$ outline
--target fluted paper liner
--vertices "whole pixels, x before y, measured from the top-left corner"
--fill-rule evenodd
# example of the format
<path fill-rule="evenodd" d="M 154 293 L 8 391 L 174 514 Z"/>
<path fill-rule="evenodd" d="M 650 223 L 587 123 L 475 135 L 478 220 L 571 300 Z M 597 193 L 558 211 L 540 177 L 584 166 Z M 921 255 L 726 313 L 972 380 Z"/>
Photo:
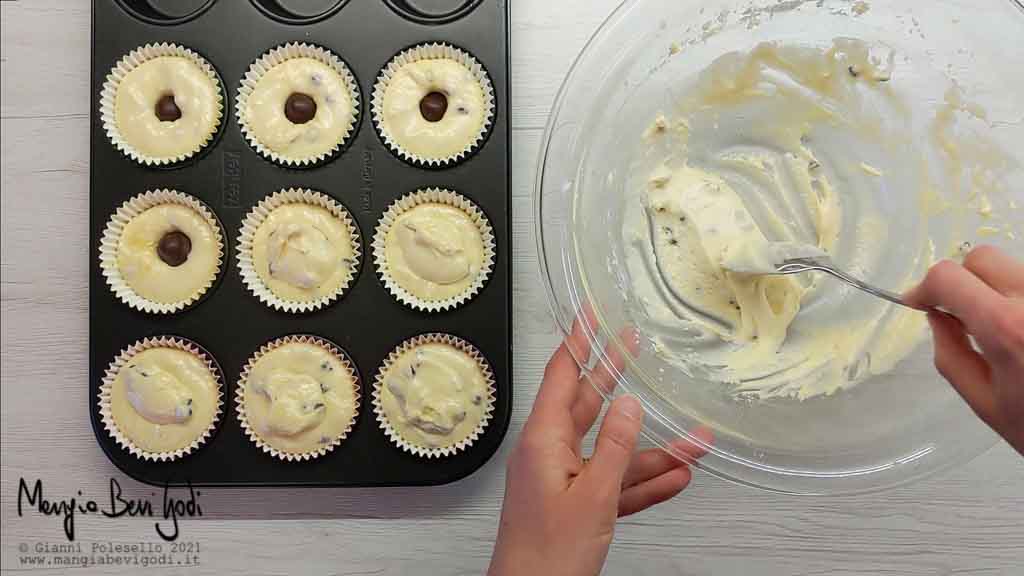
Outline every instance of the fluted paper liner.
<path fill-rule="evenodd" d="M 495 240 L 492 227 L 483 212 L 469 199 L 451 190 L 436 188 L 425 188 L 406 195 L 391 204 L 378 222 L 373 239 L 373 255 L 378 274 L 388 291 L 402 303 L 415 309 L 427 312 L 434 312 L 456 308 L 473 298 L 483 288 L 493 269 L 495 254 Z M 484 244 L 483 261 L 474 281 L 464 292 L 446 299 L 429 301 L 419 298 L 398 284 L 389 271 L 386 254 L 386 242 L 389 231 L 399 216 L 406 211 L 423 204 L 442 204 L 460 208 L 477 226 Z"/>
<path fill-rule="evenodd" d="M 478 349 L 470 343 L 458 337 L 441 333 L 428 333 L 408 339 L 389 354 L 376 374 L 372 394 L 372 401 L 377 420 L 388 438 L 401 449 L 414 455 L 427 458 L 439 458 L 452 455 L 465 450 L 470 446 L 483 434 L 493 415 L 496 396 L 495 378 L 489 364 Z M 486 403 L 480 421 L 477 426 L 468 436 L 449 446 L 441 447 L 427 447 L 414 444 L 402 437 L 392 426 L 384 412 L 381 396 L 384 376 L 393 364 L 404 353 L 430 343 L 439 343 L 448 345 L 469 355 L 477 364 L 484 377 L 487 386 Z"/>
<path fill-rule="evenodd" d="M 358 274 L 362 256 L 360 233 L 347 209 L 341 204 L 325 194 L 308 189 L 289 188 L 278 191 L 258 203 L 247 215 L 243 221 L 238 240 L 237 257 L 243 283 L 259 300 L 277 310 L 293 313 L 301 313 L 317 310 L 328 305 L 343 295 Z M 253 258 L 253 245 L 258 228 L 274 209 L 291 204 L 306 204 L 323 208 L 342 221 L 349 232 L 353 249 L 352 264 L 348 274 L 334 292 L 314 300 L 304 301 L 286 300 L 277 296 L 264 282 L 255 269 Z"/>
<path fill-rule="evenodd" d="M 184 338 L 169 336 L 160 336 L 140 340 L 120 352 L 110 364 L 105 372 L 99 393 L 99 405 L 101 421 L 105 429 L 117 443 L 136 457 L 150 461 L 169 461 L 178 459 L 192 453 L 208 440 L 216 429 L 223 410 L 224 385 L 224 377 L 219 367 L 211 356 L 198 345 Z M 192 354 L 204 361 L 217 384 L 216 404 L 212 421 L 207 429 L 187 446 L 171 452 L 149 452 L 135 445 L 133 441 L 120 431 L 113 417 L 111 402 L 113 385 L 120 370 L 138 354 L 146 350 L 156 348 L 169 348 L 181 350 Z"/>
<path fill-rule="evenodd" d="M 100 99 L 100 116 L 104 131 L 114 146 L 135 161 L 144 165 L 157 166 L 179 163 L 195 155 L 209 145 L 223 124 L 225 89 L 212 65 L 204 58 L 192 50 L 173 43 L 153 43 L 137 48 L 117 62 L 108 74 L 101 90 Z M 217 120 L 198 147 L 190 152 L 171 157 L 157 157 L 145 155 L 123 138 L 116 122 L 115 111 L 116 94 L 122 80 L 130 72 L 145 62 L 158 57 L 183 57 L 196 63 L 209 77 L 217 87 Z"/>
<path fill-rule="evenodd" d="M 284 461 L 304 461 L 320 457 L 328 453 L 345 440 L 354 428 L 361 409 L 361 393 L 359 376 L 350 358 L 342 349 L 325 338 L 311 335 L 295 335 L 278 338 L 265 344 L 249 358 L 240 375 L 235 394 L 236 398 L 236 412 L 245 435 L 262 451 Z M 309 344 L 321 347 L 339 359 L 353 380 L 355 409 L 351 420 L 343 432 L 329 444 L 320 446 L 316 451 L 297 453 L 280 451 L 264 441 L 248 422 L 245 406 L 246 383 L 251 371 L 259 359 L 264 355 L 284 345 L 293 343 Z"/>
<path fill-rule="evenodd" d="M 420 167 L 448 167 L 461 161 L 476 151 L 485 141 L 490 131 L 495 111 L 495 97 L 492 83 L 486 70 L 480 62 L 467 52 L 445 43 L 432 43 L 418 45 L 401 52 L 392 59 L 379 74 L 374 87 L 371 103 L 372 117 L 377 131 L 381 138 L 393 153 L 404 160 Z M 383 102 L 386 89 L 395 74 L 404 66 L 413 62 L 432 59 L 437 60 L 444 59 L 457 61 L 470 70 L 479 83 L 484 95 L 484 120 L 478 134 L 464 149 L 453 155 L 442 158 L 426 158 L 408 151 L 398 144 L 384 128 L 383 119 L 384 113 Z"/>
<path fill-rule="evenodd" d="M 291 42 L 271 49 L 251 64 L 241 81 L 236 98 L 235 112 L 243 135 L 249 143 L 261 156 L 280 165 L 294 167 L 303 167 L 319 163 L 337 154 L 350 139 L 359 117 L 361 108 L 361 94 L 356 80 L 349 68 L 341 58 L 329 50 L 312 44 Z M 310 58 L 323 63 L 338 73 L 348 90 L 351 103 L 351 111 L 350 120 L 341 140 L 330 149 L 316 156 L 301 158 L 292 158 L 284 156 L 265 147 L 250 130 L 246 113 L 247 101 L 262 76 L 273 67 L 295 58 Z"/>
<path fill-rule="evenodd" d="M 148 191 L 134 197 L 123 203 L 109 220 L 100 240 L 100 265 L 102 273 L 111 289 L 120 300 L 132 308 L 148 313 L 161 314 L 175 313 L 198 301 L 212 286 L 222 271 L 224 255 L 224 233 L 221 224 L 212 211 L 206 204 L 192 196 L 175 190 L 160 189 Z M 183 300 L 170 303 L 162 303 L 149 300 L 136 293 L 127 283 L 123 277 L 117 263 L 120 240 L 125 226 L 134 218 L 149 208 L 165 204 L 175 204 L 190 208 L 203 217 L 213 230 L 217 243 L 217 269 L 207 283 Z"/>

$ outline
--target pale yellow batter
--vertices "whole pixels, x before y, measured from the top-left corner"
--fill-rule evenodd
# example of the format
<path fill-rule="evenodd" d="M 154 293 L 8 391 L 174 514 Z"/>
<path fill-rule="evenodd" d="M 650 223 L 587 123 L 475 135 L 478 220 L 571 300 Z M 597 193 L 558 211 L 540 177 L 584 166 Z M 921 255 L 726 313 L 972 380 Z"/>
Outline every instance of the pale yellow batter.
<path fill-rule="evenodd" d="M 122 139 L 144 157 L 171 161 L 193 154 L 210 140 L 219 127 L 222 106 L 219 84 L 192 59 L 178 56 L 160 56 L 144 62 L 126 74 L 117 87 L 114 105 L 115 122 Z M 180 110 L 180 118 L 173 121 L 162 121 L 155 113 L 156 104 L 163 96 L 173 95 L 174 102 Z"/>
<path fill-rule="evenodd" d="M 350 368 L 332 352 L 314 343 L 290 342 L 275 348 L 261 356 L 254 364 L 244 382 L 244 405 L 245 417 L 252 431 L 264 442 L 278 451 L 293 454 L 314 453 L 342 438 L 353 423 L 357 413 L 358 405 L 356 393 L 357 381 Z"/>
<path fill-rule="evenodd" d="M 408 349 L 388 365 L 382 377 L 380 404 L 388 424 L 407 443 L 413 446 L 427 448 L 445 448 L 454 446 L 470 437 L 480 426 L 491 403 L 486 375 L 477 361 L 467 353 L 447 343 L 431 342 Z"/>
<path fill-rule="evenodd" d="M 488 111 L 483 88 L 474 74 L 459 61 L 444 59 L 429 59 L 408 63 L 396 71 L 386 86 L 383 97 L 382 129 L 398 147 L 416 156 L 426 159 L 443 160 L 456 156 L 472 147 L 484 129 Z M 447 96 L 447 110 L 440 122 L 431 122 L 425 119 L 420 109 L 420 101 L 433 91 Z"/>
<path fill-rule="evenodd" d="M 354 115 L 353 98 L 342 76 L 330 66 L 314 58 L 302 57 L 287 60 L 269 69 L 260 77 L 246 101 L 242 121 L 253 137 L 266 148 L 286 159 L 297 161 L 316 158 L 329 154 L 343 142 L 351 127 Z M 294 123 L 285 115 L 285 103 L 293 93 L 305 94 L 316 102 L 315 116 L 306 123 Z"/>
<path fill-rule="evenodd" d="M 908 107 L 893 91 L 893 53 L 874 53 L 865 42 L 840 37 L 828 48 L 762 43 L 749 52 L 724 54 L 682 89 L 672 115 L 657 114 L 641 137 L 650 159 L 640 193 L 626 201 L 623 231 L 629 250 L 627 263 L 641 313 L 638 322 L 657 354 L 697 379 L 726 383 L 734 393 L 767 398 L 790 395 L 802 399 L 833 392 L 889 370 L 910 353 L 925 334 L 925 315 L 854 292 L 839 282 L 813 274 L 774 276 L 735 272 L 771 269 L 782 249 L 807 246 L 809 256 L 825 254 L 854 275 L 897 291 L 909 288 L 936 258 L 927 223 L 928 212 L 916 198 L 934 192 L 919 174 L 919 158 L 900 159 L 917 148 L 906 140 Z M 899 243 L 889 235 L 894 224 Z"/>
<path fill-rule="evenodd" d="M 658 175 L 647 195 L 648 210 L 655 226 L 654 244 L 663 273 L 678 295 L 702 313 L 723 324 L 722 337 L 751 344 L 762 355 L 774 354 L 785 340 L 787 328 L 799 310 L 805 287 L 791 277 L 742 274 L 723 269 L 727 260 L 735 267 L 738 261 L 762 265 L 769 243 L 734 190 L 721 178 L 698 169 L 685 166 L 668 176 Z"/>
<path fill-rule="evenodd" d="M 219 270 L 221 240 L 219 229 L 211 224 L 205 217 L 190 207 L 178 204 L 162 204 L 147 209 L 130 220 L 122 231 L 117 252 L 117 266 L 124 281 L 141 298 L 163 304 L 171 304 L 186 301 L 198 296 L 211 284 Z M 183 264 L 171 266 L 159 257 L 157 247 L 164 235 L 173 231 L 180 231 L 188 237 L 192 248 Z"/>
<path fill-rule="evenodd" d="M 461 208 L 441 203 L 424 203 L 402 212 L 389 227 L 385 240 L 385 253 L 387 272 L 398 285 L 416 299 L 429 302 L 446 300 L 463 294 L 474 286 L 485 267 L 485 242 L 479 227 Z"/>
<path fill-rule="evenodd" d="M 338 289 L 352 278 L 356 263 L 354 259 L 354 239 L 347 223 L 323 207 L 302 203 L 292 203 L 273 208 L 256 230 L 253 241 L 253 264 L 259 277 L 272 293 L 283 300 L 299 302 L 313 301 L 336 293 Z"/>
<path fill-rule="evenodd" d="M 202 436 L 214 422 L 217 413 L 219 384 L 204 360 L 189 352 L 175 348 L 162 347 L 144 350 L 130 358 L 118 372 L 111 389 L 111 413 L 117 430 L 138 448 L 151 453 L 171 452 L 187 447 Z"/>

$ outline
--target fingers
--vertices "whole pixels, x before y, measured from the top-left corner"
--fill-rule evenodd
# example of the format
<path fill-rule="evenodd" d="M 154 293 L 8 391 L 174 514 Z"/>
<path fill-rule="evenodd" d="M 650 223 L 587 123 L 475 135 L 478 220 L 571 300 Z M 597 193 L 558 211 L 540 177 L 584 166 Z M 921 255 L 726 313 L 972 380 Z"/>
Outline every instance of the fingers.
<path fill-rule="evenodd" d="M 580 318 L 577 318 L 569 335 L 553 355 L 545 369 L 544 376 L 533 408 L 534 412 L 546 412 L 553 415 L 569 414 L 578 392 L 580 371 L 579 364 L 587 361 L 590 348 Z M 579 355 L 579 362 L 574 358 L 573 353 Z"/>
<path fill-rule="evenodd" d="M 625 474 L 633 455 L 642 423 L 643 409 L 638 400 L 631 396 L 623 396 L 613 401 L 606 414 L 597 438 L 593 456 L 581 475 L 585 490 L 591 490 L 599 497 L 618 497 Z"/>
<path fill-rule="evenodd" d="M 588 363 L 591 351 L 590 342 L 587 336 L 593 333 L 597 325 L 596 317 L 592 307 L 589 303 L 584 303 L 575 320 L 573 333 L 574 339 L 570 342 L 573 346 L 571 351 L 580 358 L 580 364 Z"/>
<path fill-rule="evenodd" d="M 975 248 L 964 258 L 964 267 L 973 273 L 993 289 L 1005 296 L 1013 298 L 1024 296 L 1024 264 L 1016 260 L 1004 252 L 992 246 L 984 245 Z"/>
<path fill-rule="evenodd" d="M 990 367 L 978 352 L 974 350 L 962 325 L 955 319 L 941 314 L 929 313 L 928 318 L 933 334 L 935 346 L 935 365 L 938 370 L 952 385 L 977 414 L 985 421 L 991 423 L 997 413 L 994 393 L 992 389 Z"/>
<path fill-rule="evenodd" d="M 924 280 L 904 296 L 904 300 L 912 306 L 925 307 L 937 306 L 945 309 L 964 322 L 969 330 L 974 334 L 986 323 L 1000 303 L 1002 296 L 967 269 L 951 261 L 946 260 L 938 263 L 929 270 Z"/>
<path fill-rule="evenodd" d="M 651 479 L 677 468 L 686 466 L 685 462 L 660 448 L 652 448 L 634 454 L 624 475 L 622 485 L 624 489 Z"/>
<path fill-rule="evenodd" d="M 620 517 L 636 513 L 656 504 L 669 500 L 683 490 L 691 482 L 692 474 L 688 467 L 675 468 L 655 477 L 625 489 L 620 496 L 619 500 L 618 513 Z"/>
<path fill-rule="evenodd" d="M 691 431 L 692 440 L 685 438 L 681 438 L 674 441 L 671 444 L 677 458 L 681 458 L 688 463 L 692 463 L 706 454 L 709 446 L 713 444 L 714 436 L 713 431 L 709 428 L 705 426 L 700 426 Z"/>
<path fill-rule="evenodd" d="M 707 451 L 704 447 L 689 440 L 680 438 L 670 444 L 669 449 L 655 448 L 642 451 L 634 454 L 623 479 L 623 487 L 626 488 L 646 481 L 676 468 L 683 467 L 704 455 Z M 692 435 L 700 442 L 710 445 L 712 436 L 710 429 L 702 427 L 693 431 Z"/>
<path fill-rule="evenodd" d="M 589 375 L 584 376 L 584 381 L 579 387 L 577 398 L 572 410 L 577 433 L 581 438 L 590 430 L 599 414 L 604 401 L 602 394 L 611 394 L 614 390 L 617 382 L 614 374 L 624 369 L 625 360 L 618 347 L 610 343 L 605 347 L 605 361 L 600 363 Z M 620 331 L 619 338 L 629 354 L 635 356 L 639 349 L 639 338 L 634 328 L 628 327 Z M 605 363 L 612 365 L 610 369 Z"/>

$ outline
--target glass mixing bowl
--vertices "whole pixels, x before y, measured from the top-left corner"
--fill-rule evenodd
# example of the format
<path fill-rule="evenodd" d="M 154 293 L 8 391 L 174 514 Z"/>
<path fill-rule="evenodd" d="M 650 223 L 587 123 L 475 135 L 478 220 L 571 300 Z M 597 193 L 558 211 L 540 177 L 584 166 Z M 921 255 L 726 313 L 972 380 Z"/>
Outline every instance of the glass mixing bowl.
<path fill-rule="evenodd" d="M 599 28 L 573 66 L 558 95 L 546 130 L 535 191 L 536 228 L 542 273 L 556 321 L 566 335 L 583 309 L 592 309 L 594 322 L 583 324 L 591 350 L 572 350 L 586 371 L 607 370 L 616 386 L 600 390 L 606 395 L 633 393 L 645 407 L 644 435 L 681 458 L 687 457 L 671 443 L 680 438 L 703 445 L 709 453 L 695 465 L 720 477 L 774 491 L 803 494 L 829 494 L 863 492 L 903 483 L 974 458 L 997 440 L 935 371 L 928 337 L 891 371 L 834 394 L 809 398 L 739 399 L 722 384 L 688 376 L 658 356 L 638 319 L 630 273 L 623 263 L 623 196 L 635 188 L 639 138 L 659 110 L 671 109 L 678 87 L 725 52 L 749 50 L 764 40 L 827 47 L 836 37 L 851 37 L 893 49 L 900 86 L 912 95 L 909 114 L 921 121 L 933 120 L 952 80 L 968 100 L 985 111 L 981 130 L 1009 156 L 998 176 L 1007 182 L 1004 205 L 1021 208 L 999 216 L 1010 222 L 1009 233 L 982 238 L 1024 258 L 1024 107 L 1024 5 L 1015 0 L 935 0 L 928 2 L 631 0 L 623 3 Z M 880 199 L 892 235 L 891 252 L 882 271 L 867 271 L 867 280 L 886 287 L 887 269 L 900 267 L 905 203 Z M 950 232 L 939 215 L 925 223 L 936 240 L 948 240 Z M 622 337 L 624 327 L 639 328 L 639 351 L 631 356 Z M 692 431 L 701 427 L 712 430 L 714 441 L 706 442 Z M 970 230 L 985 223 L 973 214 Z M 851 307 L 865 301 L 850 296 Z"/>

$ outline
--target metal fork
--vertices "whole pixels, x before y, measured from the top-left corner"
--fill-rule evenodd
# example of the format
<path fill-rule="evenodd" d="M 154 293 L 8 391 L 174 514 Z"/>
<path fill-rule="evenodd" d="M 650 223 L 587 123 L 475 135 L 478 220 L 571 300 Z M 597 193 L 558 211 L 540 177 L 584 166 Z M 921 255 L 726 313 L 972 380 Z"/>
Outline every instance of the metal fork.
<path fill-rule="evenodd" d="M 766 275 L 787 275 L 815 271 L 823 272 L 843 281 L 858 289 L 893 303 L 909 308 L 927 312 L 936 312 L 952 318 L 951 314 L 937 307 L 913 306 L 904 301 L 901 295 L 869 284 L 836 268 L 829 256 L 806 257 L 785 259 L 774 271 L 762 272 Z M 644 209 L 648 225 L 649 239 L 653 252 L 653 270 L 661 280 L 660 284 L 672 301 L 683 306 L 692 312 L 696 310 L 692 307 L 676 292 L 666 276 L 661 266 L 656 247 L 656 226 L 653 213 L 646 205 Z M 701 315 L 720 324 L 725 324 L 722 319 L 710 316 L 703 312 L 697 311 Z M 679 315 L 679 311 L 672 307 L 673 312 Z"/>
<path fill-rule="evenodd" d="M 776 270 L 767 274 L 774 275 L 787 275 L 813 271 L 823 272 L 841 280 L 865 292 L 886 300 L 906 307 L 923 311 L 930 311 L 945 312 L 937 308 L 912 306 L 903 300 L 901 295 L 869 284 L 835 267 L 830 258 L 826 257 L 815 257 L 813 258 L 801 258 L 789 259 L 780 264 Z"/>

